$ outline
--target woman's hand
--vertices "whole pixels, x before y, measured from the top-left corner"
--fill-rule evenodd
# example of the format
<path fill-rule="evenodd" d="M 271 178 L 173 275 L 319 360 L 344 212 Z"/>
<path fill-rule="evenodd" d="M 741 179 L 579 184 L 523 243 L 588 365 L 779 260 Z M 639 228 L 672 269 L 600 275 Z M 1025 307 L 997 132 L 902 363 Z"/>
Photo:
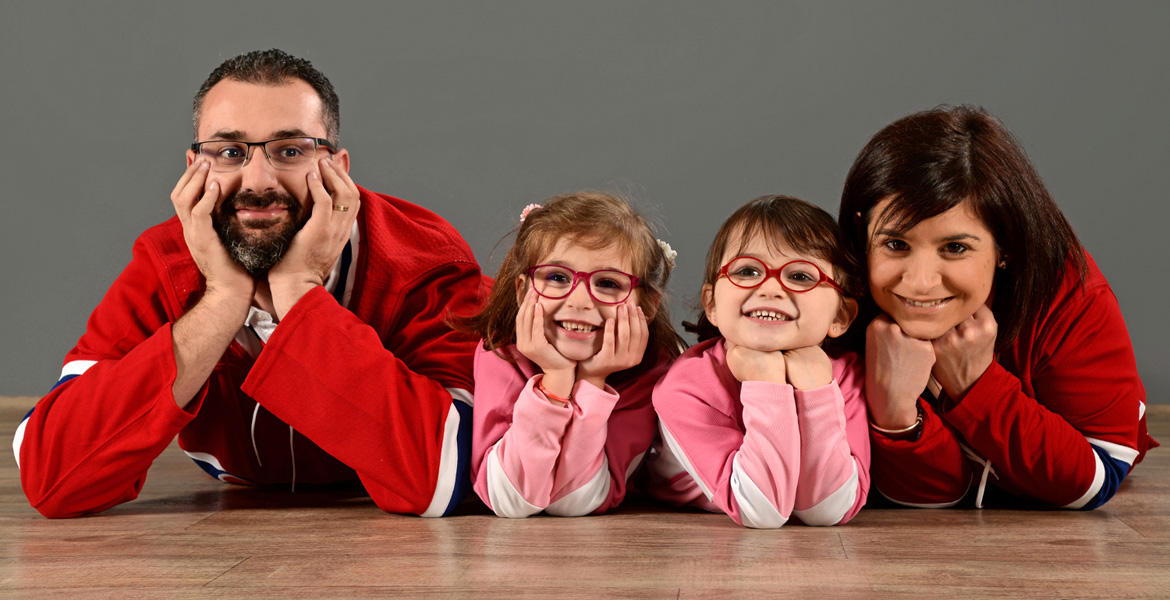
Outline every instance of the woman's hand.
<path fill-rule="evenodd" d="M 639 306 L 629 303 L 623 303 L 617 307 L 615 318 L 605 320 L 602 347 L 598 353 L 586 360 L 580 362 L 577 367 L 577 378 L 588 381 L 600 389 L 604 389 L 605 380 L 610 374 L 636 366 L 642 361 L 649 338 L 647 318 Z"/>
<path fill-rule="evenodd" d="M 788 381 L 796 390 L 809 390 L 825 386 L 832 382 L 833 376 L 832 361 L 820 346 L 811 346 L 784 351 L 786 375 Z"/>
<path fill-rule="evenodd" d="M 994 351 L 998 327 L 992 312 L 986 305 L 981 305 L 975 313 L 938 338 L 931 342 L 935 359 L 932 373 L 948 396 L 955 402 L 960 401 L 992 363 L 994 359 Z"/>
<path fill-rule="evenodd" d="M 786 360 L 783 351 L 760 351 L 726 342 L 726 356 L 729 369 L 738 381 L 759 381 L 783 384 L 787 383 L 786 372 Z"/>
<path fill-rule="evenodd" d="M 908 337 L 888 315 L 882 314 L 873 320 L 867 328 L 866 353 L 865 392 L 871 420 L 879 428 L 895 430 L 911 427 L 917 420 L 917 400 L 927 385 L 936 360 L 934 347 L 931 341 Z"/>
<path fill-rule="evenodd" d="M 520 306 L 516 320 L 517 349 L 524 356 L 539 366 L 544 373 L 542 384 L 549 393 L 565 398 L 570 397 L 576 378 L 577 363 L 563 356 L 548 340 L 544 330 L 545 320 L 544 308 L 540 305 L 538 296 L 534 290 L 529 287 Z"/>

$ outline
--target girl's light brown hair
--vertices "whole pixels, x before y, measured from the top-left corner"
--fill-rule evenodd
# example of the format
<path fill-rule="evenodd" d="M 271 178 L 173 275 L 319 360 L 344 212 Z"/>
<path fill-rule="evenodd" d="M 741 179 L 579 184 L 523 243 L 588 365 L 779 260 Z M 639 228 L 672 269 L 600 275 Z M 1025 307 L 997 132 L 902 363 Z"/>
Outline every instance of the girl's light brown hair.
<path fill-rule="evenodd" d="M 819 207 L 798 198 L 780 195 L 770 195 L 755 198 L 734 212 L 723 224 L 716 235 L 707 256 L 703 284 L 713 286 L 719 277 L 724 258 L 732 241 L 738 238 L 739 246 L 734 255 L 743 254 L 752 239 L 762 237 L 770 250 L 779 253 L 778 243 L 786 243 L 792 250 L 830 262 L 833 272 L 829 274 L 845 292 L 845 298 L 856 298 L 858 294 L 858 265 L 847 249 L 847 245 L 840 228 L 831 215 Z M 700 305 L 699 317 L 695 323 L 683 322 L 685 330 L 698 335 L 699 342 L 721 335 L 717 327 L 710 322 Z"/>
<path fill-rule="evenodd" d="M 673 266 L 664 253 L 649 225 L 625 200 L 604 192 L 581 191 L 555 196 L 544 201 L 543 206 L 529 211 L 516 232 L 516 239 L 504 258 L 485 307 L 480 313 L 459 323 L 461 329 L 478 334 L 483 340 L 484 348 L 506 358 L 511 358 L 499 350 L 516 342 L 515 323 L 519 308 L 516 284 L 522 277 L 528 286 L 526 271 L 546 258 L 562 238 L 589 249 L 601 249 L 616 245 L 622 255 L 630 257 L 632 271 L 639 279 L 638 303 L 648 318 L 649 342 L 642 363 L 629 370 L 629 374 L 641 373 L 653 366 L 661 357 L 676 358 L 686 344 L 673 329 L 664 297 L 667 282 Z"/>

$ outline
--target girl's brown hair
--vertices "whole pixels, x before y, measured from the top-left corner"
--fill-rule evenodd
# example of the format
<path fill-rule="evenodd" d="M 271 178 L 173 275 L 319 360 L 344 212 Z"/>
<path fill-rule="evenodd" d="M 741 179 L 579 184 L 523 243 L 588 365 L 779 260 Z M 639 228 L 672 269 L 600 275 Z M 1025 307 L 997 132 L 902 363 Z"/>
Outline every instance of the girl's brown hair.
<path fill-rule="evenodd" d="M 870 243 L 868 229 L 871 222 L 906 232 L 921 222 L 966 203 L 992 234 L 1006 267 L 996 270 L 994 313 L 1000 329 L 996 347 L 1001 352 L 1017 338 L 1025 324 L 1036 320 L 1053 299 L 1070 262 L 1084 281 L 1086 270 L 1084 251 L 1072 227 L 1053 200 L 1019 142 L 1000 121 L 979 106 L 941 107 L 903 117 L 880 130 L 860 152 L 846 178 L 838 218 L 853 253 L 864 267 Z M 861 323 L 876 315 L 878 311 L 866 294 Z M 887 198 L 891 200 L 881 214 L 874 214 L 874 207 Z M 864 345 L 864 335 L 856 344 Z"/>
<path fill-rule="evenodd" d="M 510 359 L 501 349 L 516 343 L 515 321 L 519 308 L 516 283 L 521 277 L 527 280 L 526 269 L 545 259 L 562 238 L 589 249 L 601 249 L 616 245 L 622 255 L 630 257 L 633 272 L 639 279 L 638 303 L 648 317 L 649 341 L 642 363 L 628 371 L 629 376 L 648 370 L 663 357 L 677 358 L 686 344 L 672 327 L 664 296 L 673 262 L 665 255 L 649 225 L 625 200 L 604 192 L 581 191 L 555 196 L 544 201 L 544 205 L 530 210 L 516 232 L 516 239 L 504 258 L 485 307 L 480 313 L 461 322 L 461 329 L 481 335 L 485 349 Z"/>
<path fill-rule="evenodd" d="M 798 252 L 825 260 L 832 265 L 833 272 L 829 274 L 845 292 L 845 298 L 855 298 L 858 294 L 858 267 L 848 248 L 840 228 L 829 213 L 814 205 L 798 198 L 780 195 L 769 195 L 753 199 L 733 213 L 722 225 L 715 238 L 707 255 L 703 284 L 713 286 L 719 277 L 723 259 L 733 239 L 739 238 L 739 247 L 735 254 L 742 254 L 752 239 L 761 236 L 772 251 L 779 251 L 778 244 L 782 242 Z M 719 336 L 720 332 L 708 319 L 701 305 L 696 323 L 683 322 L 686 331 L 697 334 L 700 342 Z"/>

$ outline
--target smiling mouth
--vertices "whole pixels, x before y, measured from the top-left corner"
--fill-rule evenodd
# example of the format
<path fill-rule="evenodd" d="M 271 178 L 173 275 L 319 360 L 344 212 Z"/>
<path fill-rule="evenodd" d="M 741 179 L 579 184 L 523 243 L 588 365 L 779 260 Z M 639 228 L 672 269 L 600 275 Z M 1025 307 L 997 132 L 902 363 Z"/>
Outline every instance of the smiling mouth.
<path fill-rule="evenodd" d="M 793 321 L 792 317 L 778 311 L 766 310 L 755 310 L 745 313 L 747 317 L 765 321 Z"/>
<path fill-rule="evenodd" d="M 918 301 L 894 294 L 906 305 L 915 308 L 933 308 L 941 306 L 945 304 L 951 300 L 951 297 L 934 300 Z"/>
<path fill-rule="evenodd" d="M 591 325 L 584 323 L 568 321 L 558 321 L 557 325 L 564 330 L 576 333 L 590 333 L 597 330 L 598 326 Z"/>

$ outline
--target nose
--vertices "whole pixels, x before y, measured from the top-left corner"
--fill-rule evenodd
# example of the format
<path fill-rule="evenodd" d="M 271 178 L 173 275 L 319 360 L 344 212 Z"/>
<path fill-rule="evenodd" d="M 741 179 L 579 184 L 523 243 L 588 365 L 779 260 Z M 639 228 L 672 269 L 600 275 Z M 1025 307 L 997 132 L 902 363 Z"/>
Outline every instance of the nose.
<path fill-rule="evenodd" d="M 940 269 L 936 259 L 928 253 L 915 253 L 906 261 L 904 270 L 901 279 L 913 293 L 925 294 L 931 292 L 941 281 Z"/>
<path fill-rule="evenodd" d="M 250 154 L 248 159 L 240 169 L 241 189 L 256 192 L 262 192 L 278 187 L 275 170 L 270 163 L 264 149 L 258 146 L 249 147 Z"/>
<path fill-rule="evenodd" d="M 587 278 L 579 278 L 574 281 L 574 286 L 567 297 L 566 302 L 569 307 L 580 309 L 586 309 L 594 307 L 594 301 L 588 290 L 589 282 Z"/>
<path fill-rule="evenodd" d="M 756 290 L 757 295 L 768 297 L 783 298 L 788 294 L 788 290 L 784 288 L 779 279 L 780 274 L 778 273 L 768 275 Z"/>

